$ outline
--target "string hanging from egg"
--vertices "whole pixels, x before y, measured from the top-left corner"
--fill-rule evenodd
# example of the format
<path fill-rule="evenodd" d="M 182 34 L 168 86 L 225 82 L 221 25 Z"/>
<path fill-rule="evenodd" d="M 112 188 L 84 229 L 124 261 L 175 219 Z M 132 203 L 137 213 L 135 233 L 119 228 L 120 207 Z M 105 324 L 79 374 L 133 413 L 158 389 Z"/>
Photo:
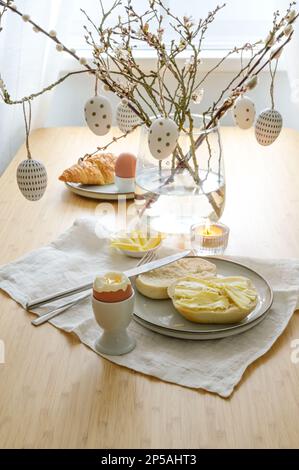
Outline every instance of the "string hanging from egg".
<path fill-rule="evenodd" d="M 109 100 L 106 96 L 98 94 L 98 77 L 96 74 L 95 81 L 95 85 L 94 96 L 87 100 L 84 108 L 85 120 L 89 128 L 95 135 L 99 136 L 103 136 L 109 133 L 111 129 L 112 125 L 112 117 L 113 113 L 111 104 Z"/>
<path fill-rule="evenodd" d="M 250 98 L 242 93 L 236 101 L 233 110 L 233 118 L 236 125 L 243 130 L 247 130 L 253 126 L 256 114 L 255 104 Z M 244 67 L 243 56 L 243 48 L 241 51 L 241 56 L 240 60 L 241 66 L 241 74 L 244 79 L 245 76 L 245 72 L 248 66 Z M 251 58 L 253 57 L 254 53 L 252 45 L 248 43 L 247 47 L 247 51 L 249 48 L 251 51 Z"/>
<path fill-rule="evenodd" d="M 32 112 L 31 101 L 28 101 L 29 111 L 29 115 L 27 120 L 26 110 L 26 106 L 24 101 L 22 104 L 23 113 L 25 126 L 26 140 L 27 159 L 32 159 L 29 143 L 29 138 L 31 126 L 32 118 Z"/>
<path fill-rule="evenodd" d="M 95 96 L 98 96 L 98 77 L 96 73 L 95 80 Z"/>
<path fill-rule="evenodd" d="M 26 160 L 22 161 L 17 168 L 17 184 L 22 194 L 27 200 L 34 201 L 41 199 L 45 192 L 47 185 L 47 173 L 44 164 L 37 160 L 32 159 L 29 140 L 31 127 L 32 115 L 31 102 L 29 99 L 28 104 L 28 117 L 26 111 L 26 103 L 24 100 L 22 103 L 26 137 L 25 143 L 26 147 L 27 156 Z"/>
<path fill-rule="evenodd" d="M 276 109 L 275 108 L 274 93 L 275 81 L 278 65 L 278 57 L 275 61 L 275 66 L 273 71 L 272 68 L 272 61 L 269 62 L 269 67 L 271 79 L 270 89 L 270 93 L 272 110 Z"/>
<path fill-rule="evenodd" d="M 159 161 L 159 173 L 162 178 L 162 160 L 166 159 L 175 151 L 179 135 L 179 131 L 178 126 L 174 120 L 168 115 L 167 108 L 164 97 L 162 97 L 162 93 L 161 97 L 162 115 L 153 120 L 148 132 L 148 142 L 149 150 L 152 156 Z M 158 84 L 160 92 L 161 93 L 164 79 L 168 67 L 165 67 L 163 74 L 158 76 Z"/>
<path fill-rule="evenodd" d="M 275 108 L 275 101 L 274 94 L 275 80 L 278 67 L 279 57 L 275 54 L 273 58 L 269 63 L 270 74 L 271 80 L 270 88 L 271 108 L 268 108 L 261 112 L 257 120 L 255 128 L 255 135 L 257 140 L 260 145 L 264 146 L 268 146 L 275 142 L 275 141 L 279 136 L 281 132 L 283 125 L 283 119 L 281 115 Z M 275 64 L 274 69 L 272 67 L 273 60 L 275 60 Z"/>

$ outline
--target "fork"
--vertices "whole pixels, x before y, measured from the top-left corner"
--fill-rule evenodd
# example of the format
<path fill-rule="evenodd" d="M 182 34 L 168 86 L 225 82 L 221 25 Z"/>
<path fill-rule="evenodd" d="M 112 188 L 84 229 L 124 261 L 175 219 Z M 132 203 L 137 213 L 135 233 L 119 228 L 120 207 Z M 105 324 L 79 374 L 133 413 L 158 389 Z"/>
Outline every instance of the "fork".
<path fill-rule="evenodd" d="M 90 289 L 89 292 L 72 301 L 69 301 L 61 306 L 50 311 L 31 321 L 32 325 L 39 326 L 45 323 L 51 319 L 59 315 L 80 302 L 90 296 Z M 147 263 L 154 260 L 157 255 L 153 252 L 147 252 L 139 261 L 136 266 L 137 267 Z M 48 303 L 52 303 L 50 299 Z"/>

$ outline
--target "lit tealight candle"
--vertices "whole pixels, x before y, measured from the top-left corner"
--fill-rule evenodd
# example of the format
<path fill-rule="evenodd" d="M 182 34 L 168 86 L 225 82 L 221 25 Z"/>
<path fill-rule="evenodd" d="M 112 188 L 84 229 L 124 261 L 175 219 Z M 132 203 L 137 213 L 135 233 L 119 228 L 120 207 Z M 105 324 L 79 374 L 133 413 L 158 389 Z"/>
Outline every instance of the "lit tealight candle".
<path fill-rule="evenodd" d="M 191 227 L 191 238 L 192 248 L 199 254 L 207 254 L 211 255 L 222 254 L 225 250 L 227 248 L 229 235 L 229 228 L 223 224 L 217 223 L 211 224 L 208 219 L 205 224 L 201 224 L 195 225 Z"/>

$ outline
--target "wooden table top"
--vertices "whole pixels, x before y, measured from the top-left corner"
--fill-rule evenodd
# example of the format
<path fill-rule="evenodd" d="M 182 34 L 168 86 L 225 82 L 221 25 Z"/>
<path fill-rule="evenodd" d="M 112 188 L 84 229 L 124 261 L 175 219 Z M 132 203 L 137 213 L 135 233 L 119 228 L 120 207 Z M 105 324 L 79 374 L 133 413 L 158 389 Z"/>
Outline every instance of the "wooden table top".
<path fill-rule="evenodd" d="M 231 398 L 226 400 L 215 395 L 166 383 L 115 365 L 100 357 L 80 343 L 78 339 L 47 324 L 37 329 L 30 324 L 31 315 L 25 312 L 5 294 L 0 292 L 0 339 L 5 343 L 5 363 L 0 365 L 0 448 L 222 448 L 299 447 L 299 366 L 291 363 L 291 342 L 299 337 L 299 314 L 294 315 L 285 332 L 266 355 L 248 368 Z M 273 147 L 265 148 L 258 146 L 252 133 L 224 127 L 222 131 L 225 155 L 227 182 L 227 201 L 223 221 L 231 227 L 231 238 L 227 254 L 278 258 L 299 256 L 299 132 L 285 129 Z M 15 177 L 16 167 L 26 155 L 22 147 L 0 180 L 0 263 L 5 264 L 49 242 L 71 225 L 76 217 L 94 215 L 98 202 L 81 198 L 68 192 L 57 176 L 80 156 L 94 149 L 100 140 L 84 128 L 37 129 L 31 136 L 32 155 L 46 164 L 49 176 L 49 185 L 44 198 L 36 203 L 27 202 L 18 191 Z M 136 151 L 138 138 L 132 137 L 118 144 L 118 149 Z"/>

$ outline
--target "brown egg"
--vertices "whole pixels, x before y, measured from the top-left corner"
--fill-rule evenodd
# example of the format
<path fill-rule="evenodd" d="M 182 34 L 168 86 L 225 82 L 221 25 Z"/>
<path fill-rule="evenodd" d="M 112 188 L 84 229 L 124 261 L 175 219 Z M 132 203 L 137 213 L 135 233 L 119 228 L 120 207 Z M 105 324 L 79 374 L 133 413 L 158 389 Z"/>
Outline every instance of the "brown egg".
<path fill-rule="evenodd" d="M 130 153 L 124 153 L 120 154 L 116 162 L 115 168 L 115 172 L 116 176 L 123 178 L 133 178 L 135 177 L 136 169 L 136 163 L 137 161 L 136 156 Z"/>
<path fill-rule="evenodd" d="M 131 297 L 133 293 L 133 290 L 130 281 L 123 273 L 117 272 L 111 272 L 106 274 L 103 276 L 98 276 L 95 280 L 93 288 L 93 295 L 96 300 L 109 303 L 121 302 Z"/>
<path fill-rule="evenodd" d="M 117 291 L 105 292 L 98 292 L 95 290 L 93 290 L 93 295 L 96 300 L 103 302 L 111 303 L 120 302 L 126 300 L 132 296 L 132 285 L 128 285 L 125 291 L 121 289 Z"/>

